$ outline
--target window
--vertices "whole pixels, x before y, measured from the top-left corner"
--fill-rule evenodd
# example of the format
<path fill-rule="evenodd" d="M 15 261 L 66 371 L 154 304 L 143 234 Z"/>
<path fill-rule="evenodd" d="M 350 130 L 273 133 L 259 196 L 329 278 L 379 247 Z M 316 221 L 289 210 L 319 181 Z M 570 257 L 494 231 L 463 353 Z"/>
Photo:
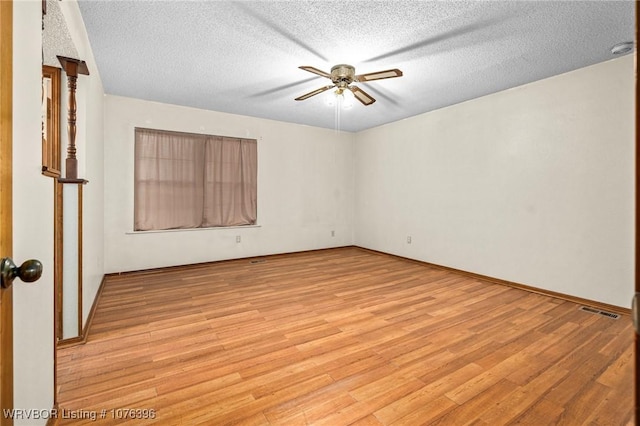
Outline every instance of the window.
<path fill-rule="evenodd" d="M 257 140 L 135 128 L 135 139 L 134 229 L 138 231 L 235 226 L 255 224 L 257 215 Z"/>
<path fill-rule="evenodd" d="M 42 66 L 42 174 L 52 177 L 60 177 L 61 152 L 60 151 L 60 115 L 59 109 L 60 103 L 60 83 L 61 69 L 48 66 Z"/>

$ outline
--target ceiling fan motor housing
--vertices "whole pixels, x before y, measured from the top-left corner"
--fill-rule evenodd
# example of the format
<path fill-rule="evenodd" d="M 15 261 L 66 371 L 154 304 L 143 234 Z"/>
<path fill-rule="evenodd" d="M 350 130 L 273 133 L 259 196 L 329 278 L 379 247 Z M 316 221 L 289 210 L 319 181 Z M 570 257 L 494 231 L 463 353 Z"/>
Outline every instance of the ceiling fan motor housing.
<path fill-rule="evenodd" d="M 353 82 L 355 78 L 355 69 L 353 66 L 345 64 L 341 64 L 331 67 L 331 81 L 335 84 L 340 88 L 346 88 L 349 84 Z"/>

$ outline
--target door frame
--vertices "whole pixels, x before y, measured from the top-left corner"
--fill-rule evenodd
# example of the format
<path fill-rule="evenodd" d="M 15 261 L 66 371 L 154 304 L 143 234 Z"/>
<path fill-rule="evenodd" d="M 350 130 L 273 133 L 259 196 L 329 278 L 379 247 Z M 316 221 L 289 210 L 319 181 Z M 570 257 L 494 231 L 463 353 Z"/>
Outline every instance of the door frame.
<path fill-rule="evenodd" d="M 0 257 L 11 257 L 13 244 L 12 229 L 12 146 L 13 130 L 12 126 L 13 116 L 12 104 L 13 84 L 13 0 L 0 0 Z M 12 287 L 8 289 L 0 289 L 0 404 L 2 410 L 13 409 L 13 306 Z M 3 410 L 0 414 L 0 425 L 13 425 L 13 419 L 5 418 Z"/>
<path fill-rule="evenodd" d="M 637 48 L 639 33 L 638 27 L 640 20 L 640 4 L 636 1 L 635 33 L 634 68 L 635 94 L 635 195 L 635 253 L 634 257 L 635 267 L 635 295 L 634 299 L 638 298 L 640 291 L 640 189 L 640 163 L 638 155 L 640 148 L 640 86 L 638 82 L 638 57 Z M 635 406 L 635 420 L 636 424 L 640 424 L 640 337 L 636 328 L 634 349 L 635 367 L 634 394 L 635 398 L 634 402 Z M 634 320 L 637 323 L 638 312 L 634 312 Z M 636 300 L 634 300 L 634 307 L 635 307 Z"/>

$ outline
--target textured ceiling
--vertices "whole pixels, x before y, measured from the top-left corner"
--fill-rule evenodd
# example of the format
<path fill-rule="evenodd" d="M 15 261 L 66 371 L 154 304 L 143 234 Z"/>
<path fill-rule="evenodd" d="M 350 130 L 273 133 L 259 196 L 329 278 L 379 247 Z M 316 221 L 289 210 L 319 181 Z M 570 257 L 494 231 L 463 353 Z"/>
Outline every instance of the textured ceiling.
<path fill-rule="evenodd" d="M 398 120 L 613 58 L 610 49 L 615 43 L 634 40 L 634 2 L 630 1 L 309 1 L 97 1 L 79 0 L 79 4 L 106 93 L 110 94 L 329 128 L 336 128 L 336 112 L 323 101 L 329 91 L 304 101 L 293 101 L 296 97 L 330 83 L 327 79 L 297 68 L 306 64 L 328 72 L 333 65 L 343 63 L 354 65 L 358 74 L 399 67 L 404 73 L 403 77 L 359 84 L 378 101 L 366 107 L 358 103 L 340 114 L 340 130 L 357 131 Z"/>
<path fill-rule="evenodd" d="M 72 58 L 78 58 L 78 53 L 70 35 L 67 27 L 65 19 L 60 9 L 59 2 L 55 0 L 47 0 L 46 4 L 47 8 L 47 12 L 44 16 L 42 39 L 43 59 L 43 65 L 57 67 L 61 67 L 57 55 Z"/>

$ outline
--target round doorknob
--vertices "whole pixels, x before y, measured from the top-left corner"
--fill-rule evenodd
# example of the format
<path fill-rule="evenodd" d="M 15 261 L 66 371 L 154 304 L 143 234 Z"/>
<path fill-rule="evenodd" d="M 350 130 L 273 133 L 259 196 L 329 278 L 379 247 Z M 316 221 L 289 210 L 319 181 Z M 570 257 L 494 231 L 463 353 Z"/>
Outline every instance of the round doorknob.
<path fill-rule="evenodd" d="M 32 282 L 38 280 L 41 276 L 43 267 L 40 261 L 33 259 L 28 260 L 22 263 L 21 267 L 17 267 L 11 258 L 3 258 L 0 262 L 0 272 L 1 284 L 3 288 L 9 288 L 16 277 L 20 278 L 24 282 Z"/>

